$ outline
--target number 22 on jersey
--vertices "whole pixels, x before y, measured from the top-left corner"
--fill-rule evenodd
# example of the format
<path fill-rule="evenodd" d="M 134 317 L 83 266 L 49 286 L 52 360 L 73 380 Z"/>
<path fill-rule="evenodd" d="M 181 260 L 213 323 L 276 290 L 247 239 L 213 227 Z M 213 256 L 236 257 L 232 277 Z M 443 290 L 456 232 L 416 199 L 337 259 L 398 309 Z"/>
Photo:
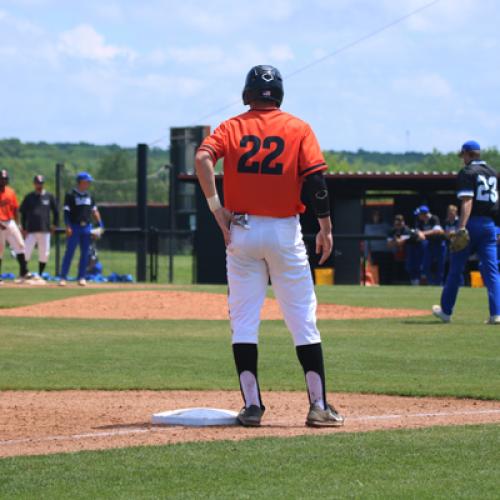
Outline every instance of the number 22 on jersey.
<path fill-rule="evenodd" d="M 244 135 L 240 142 L 240 147 L 246 148 L 250 145 L 250 149 L 239 158 L 237 170 L 239 173 L 279 175 L 283 174 L 283 163 L 278 162 L 272 163 L 275 160 L 283 153 L 285 145 L 283 138 L 276 136 L 265 137 L 263 141 L 257 136 L 253 135 Z M 246 163 L 253 158 L 262 148 L 270 151 L 261 162 L 257 161 L 251 161 Z"/>

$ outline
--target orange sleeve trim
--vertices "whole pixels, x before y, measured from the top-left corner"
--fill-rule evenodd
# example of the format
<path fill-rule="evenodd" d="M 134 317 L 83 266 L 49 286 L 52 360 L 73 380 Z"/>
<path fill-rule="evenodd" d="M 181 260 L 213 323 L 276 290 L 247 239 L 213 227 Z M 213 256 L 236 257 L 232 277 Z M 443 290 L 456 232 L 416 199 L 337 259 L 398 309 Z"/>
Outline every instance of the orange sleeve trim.
<path fill-rule="evenodd" d="M 199 150 L 203 150 L 209 153 L 214 163 L 216 163 L 218 159 L 215 149 L 212 147 L 211 146 L 202 144 L 199 148 Z"/>
<path fill-rule="evenodd" d="M 301 176 L 305 176 L 309 175 L 318 171 L 325 170 L 327 169 L 327 165 L 325 162 L 321 162 L 323 163 L 317 164 L 307 168 L 300 173 Z"/>

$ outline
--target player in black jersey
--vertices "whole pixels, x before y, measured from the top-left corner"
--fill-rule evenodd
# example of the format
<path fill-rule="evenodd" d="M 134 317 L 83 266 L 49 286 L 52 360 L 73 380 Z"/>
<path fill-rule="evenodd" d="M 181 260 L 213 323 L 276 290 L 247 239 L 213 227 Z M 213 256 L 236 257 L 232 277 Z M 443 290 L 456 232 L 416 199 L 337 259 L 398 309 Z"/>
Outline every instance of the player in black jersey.
<path fill-rule="evenodd" d="M 44 177 L 41 175 L 36 175 L 33 180 L 34 186 L 34 191 L 26 195 L 20 207 L 21 220 L 25 242 L 25 250 L 26 260 L 30 260 L 35 244 L 38 248 L 39 262 L 39 275 L 41 276 L 44 270 L 50 254 L 50 237 L 58 223 L 59 212 L 54 196 L 44 189 Z M 51 212 L 52 214 L 52 224 L 51 221 Z"/>
<path fill-rule="evenodd" d="M 94 180 L 88 172 L 80 172 L 76 178 L 77 186 L 73 190 L 66 194 L 64 204 L 64 219 L 66 226 L 67 245 L 65 254 L 63 259 L 59 284 L 61 286 L 65 286 L 72 259 L 77 246 L 80 245 L 80 258 L 77 277 L 79 286 L 85 286 L 87 282 L 85 278 L 91 240 L 92 218 L 103 228 L 102 220 L 99 212 L 93 197 L 88 191 L 91 183 Z"/>
<path fill-rule="evenodd" d="M 463 160 L 465 166 L 458 174 L 457 196 L 461 201 L 460 217 L 457 231 L 467 229 L 470 236 L 470 243 L 462 250 L 451 254 L 450 269 L 441 297 L 441 306 L 433 305 L 433 313 L 444 322 L 449 322 L 452 314 L 459 288 L 462 274 L 467 260 L 471 252 L 477 252 L 482 266 L 483 278 L 488 291 L 489 309 L 490 316 L 487 324 L 500 324 L 500 278 L 497 265 L 496 233 L 494 219 L 499 207 L 497 181 L 497 172 L 484 161 L 480 160 L 480 145 L 475 141 L 469 141 L 463 144 L 459 155 Z"/>

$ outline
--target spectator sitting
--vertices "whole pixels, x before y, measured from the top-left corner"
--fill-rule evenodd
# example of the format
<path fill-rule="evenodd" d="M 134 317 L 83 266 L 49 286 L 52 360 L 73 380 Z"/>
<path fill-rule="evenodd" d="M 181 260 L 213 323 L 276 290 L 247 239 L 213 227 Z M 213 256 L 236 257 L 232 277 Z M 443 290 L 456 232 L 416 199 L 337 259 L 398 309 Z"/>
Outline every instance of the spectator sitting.
<path fill-rule="evenodd" d="M 412 232 L 405 222 L 404 216 L 398 213 L 394 218 L 394 223 L 392 229 L 389 231 L 387 239 L 387 246 L 393 254 L 393 270 L 392 274 L 399 283 L 407 280 L 407 274 L 409 274 L 409 253 L 406 248 L 406 244 L 414 239 L 411 235 L 416 233 Z"/>

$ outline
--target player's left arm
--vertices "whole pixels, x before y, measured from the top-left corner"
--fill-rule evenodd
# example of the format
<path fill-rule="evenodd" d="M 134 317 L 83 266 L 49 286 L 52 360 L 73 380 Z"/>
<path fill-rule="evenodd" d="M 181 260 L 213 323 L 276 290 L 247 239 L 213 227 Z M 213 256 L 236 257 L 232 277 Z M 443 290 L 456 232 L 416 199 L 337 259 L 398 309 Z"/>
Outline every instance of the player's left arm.
<path fill-rule="evenodd" d="M 94 219 L 99 226 L 99 227 L 103 229 L 104 227 L 101 215 L 96 205 L 95 207 L 94 205 L 92 213 Z"/>
<path fill-rule="evenodd" d="M 332 224 L 330 216 L 330 204 L 328 191 L 325 179 L 322 171 L 306 176 L 305 181 L 305 189 L 307 190 L 314 211 L 319 223 L 320 229 L 316 236 L 316 253 L 321 255 L 319 262 L 320 266 L 328 259 L 331 254 L 333 247 Z"/>
<path fill-rule="evenodd" d="M 12 201 L 12 206 L 13 218 L 18 226 L 20 226 L 20 222 L 19 205 L 16 194 L 13 194 Z"/>
<path fill-rule="evenodd" d="M 324 264 L 331 254 L 333 247 L 332 222 L 330 216 L 330 205 L 328 191 L 323 173 L 327 169 L 327 165 L 325 161 L 318 141 L 310 126 L 306 125 L 301 143 L 299 155 L 299 173 L 305 180 L 305 187 L 309 194 L 312 205 L 319 223 L 320 229 L 316 236 L 316 253 L 321 254 L 319 265 Z"/>

